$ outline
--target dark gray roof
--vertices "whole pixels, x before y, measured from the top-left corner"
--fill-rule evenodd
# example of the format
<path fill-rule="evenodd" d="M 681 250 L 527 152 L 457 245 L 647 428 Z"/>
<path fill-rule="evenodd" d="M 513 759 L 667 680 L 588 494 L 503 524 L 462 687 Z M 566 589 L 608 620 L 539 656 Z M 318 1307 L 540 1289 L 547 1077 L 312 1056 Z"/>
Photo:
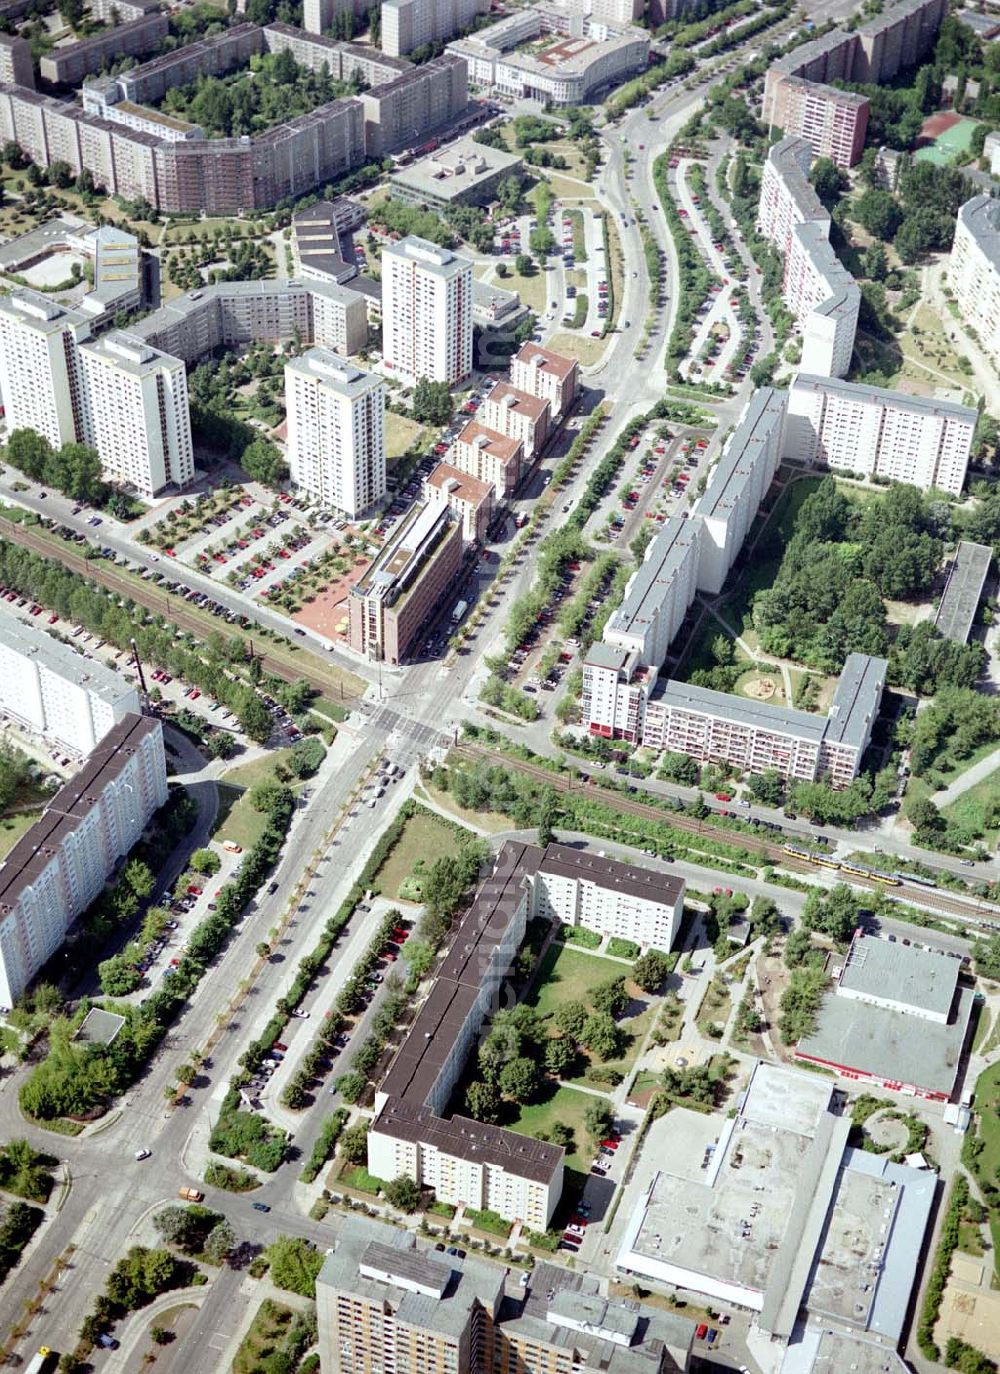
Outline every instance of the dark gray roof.
<path fill-rule="evenodd" d="M 671 873 L 638 867 L 607 858 L 588 850 L 582 850 L 551 842 L 546 848 L 539 871 L 581 880 L 588 880 L 601 887 L 654 901 L 673 904 L 682 898 L 685 886 L 683 881 Z"/>
<path fill-rule="evenodd" d="M 428 1290 L 440 1300 L 449 1286 L 453 1272 L 449 1264 L 415 1248 L 388 1245 L 380 1241 L 372 1241 L 365 1248 L 360 1259 L 360 1264 L 380 1277 L 384 1274 L 388 1280 L 397 1279 L 402 1287 L 411 1284 Z"/>
<path fill-rule="evenodd" d="M 22 893 L 46 868 L 59 847 L 83 822 L 109 783 L 118 777 L 147 736 L 161 733 L 160 721 L 129 713 L 107 733 L 91 753 L 81 771 L 54 796 L 41 817 L 11 850 L 0 867 L 0 914 L 16 907 Z"/>
<path fill-rule="evenodd" d="M 826 734 L 827 741 L 862 748 L 867 741 L 873 723 L 878 713 L 885 684 L 888 664 L 886 659 L 852 652 L 846 659 L 830 706 Z"/>
<path fill-rule="evenodd" d="M 700 531 L 696 523 L 675 515 L 665 523 L 651 542 L 643 561 L 631 579 L 621 605 L 611 616 L 607 629 L 619 634 L 642 633 L 655 616 L 669 592 L 672 582 L 694 547 L 696 556 Z"/>
<path fill-rule="evenodd" d="M 547 1185 L 556 1177 L 561 1176 L 565 1152 L 562 1148 L 507 1129 L 478 1122 L 462 1116 L 455 1116 L 449 1121 L 436 1116 L 432 1111 L 407 1100 L 391 1097 L 376 1116 L 372 1129 L 382 1134 L 434 1148 L 446 1154 L 472 1162 L 496 1166 L 529 1180 Z"/>
<path fill-rule="evenodd" d="M 969 541 L 961 541 L 950 565 L 946 584 L 935 618 L 935 625 L 945 638 L 964 645 L 969 637 L 992 560 L 992 548 Z"/>
<path fill-rule="evenodd" d="M 706 490 L 697 507 L 697 514 L 707 518 L 727 518 L 744 485 L 750 480 L 759 450 L 771 441 L 775 429 L 783 426 L 787 400 L 786 394 L 769 387 L 762 387 L 753 394 L 743 417 L 733 432 L 719 461 L 712 473 Z"/>

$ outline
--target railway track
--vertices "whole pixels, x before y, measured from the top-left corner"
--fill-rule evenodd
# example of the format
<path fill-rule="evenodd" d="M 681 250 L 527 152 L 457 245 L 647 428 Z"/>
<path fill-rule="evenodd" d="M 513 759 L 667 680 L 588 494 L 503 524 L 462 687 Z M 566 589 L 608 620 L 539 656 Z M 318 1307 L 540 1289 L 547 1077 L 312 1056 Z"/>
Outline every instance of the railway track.
<path fill-rule="evenodd" d="M 167 616 L 173 623 L 204 641 L 207 634 L 220 628 L 215 618 L 191 610 L 181 597 L 140 580 L 138 584 L 117 574 L 106 560 L 88 560 L 68 547 L 53 547 L 52 542 L 32 529 L 0 516 L 0 536 L 51 561 L 57 561 L 77 575 L 131 600 L 149 611 Z M 302 666 L 288 664 L 259 650 L 255 644 L 255 652 L 268 672 L 288 682 L 305 681 L 320 695 L 334 696 L 348 704 L 357 698 L 343 690 L 342 683 L 315 669 L 327 666 L 306 648 L 296 649 L 302 660 Z M 234 625 L 225 625 L 227 633 L 249 638 L 247 632 Z"/>
<path fill-rule="evenodd" d="M 816 873 L 816 866 L 785 852 L 784 844 L 726 829 L 681 813 L 669 811 L 594 783 L 585 784 L 578 780 L 472 742 L 465 742 L 451 752 L 469 760 L 499 762 L 560 792 L 579 792 L 624 814 L 669 825 L 674 829 L 744 848 L 765 863 L 773 863 L 795 873 Z M 964 898 L 940 890 L 903 882 L 888 889 L 884 883 L 852 873 L 839 873 L 839 879 L 863 890 L 885 892 L 897 900 L 931 909 L 941 915 L 978 925 L 1000 924 L 1000 910 L 974 897 Z"/>

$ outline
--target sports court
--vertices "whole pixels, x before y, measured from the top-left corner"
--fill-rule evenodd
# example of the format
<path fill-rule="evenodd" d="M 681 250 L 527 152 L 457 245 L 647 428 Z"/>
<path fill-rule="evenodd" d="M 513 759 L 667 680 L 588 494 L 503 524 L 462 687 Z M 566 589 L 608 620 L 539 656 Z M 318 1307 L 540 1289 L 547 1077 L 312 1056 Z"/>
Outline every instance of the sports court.
<path fill-rule="evenodd" d="M 954 113 L 938 113 L 927 118 L 923 124 L 915 155 L 915 160 L 929 162 L 939 166 L 949 166 L 970 149 L 973 132 L 976 127 L 976 120 L 961 117 Z"/>

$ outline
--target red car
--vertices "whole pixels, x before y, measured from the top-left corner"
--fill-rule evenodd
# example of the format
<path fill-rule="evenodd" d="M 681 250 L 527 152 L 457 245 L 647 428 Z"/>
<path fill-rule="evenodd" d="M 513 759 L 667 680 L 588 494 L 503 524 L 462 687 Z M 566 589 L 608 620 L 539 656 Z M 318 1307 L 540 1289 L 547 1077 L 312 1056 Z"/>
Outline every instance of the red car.
<path fill-rule="evenodd" d="M 720 801 L 727 802 L 732 800 L 731 794 L 720 792 L 715 792 L 715 798 Z"/>
<path fill-rule="evenodd" d="M 600 1142 L 601 1146 L 613 1151 L 617 1149 L 620 1142 L 617 1138 L 608 1137 L 610 1138 L 605 1139 Z"/>
<path fill-rule="evenodd" d="M 57 623 L 58 619 L 58 615 L 54 613 L 48 617 L 48 621 L 49 625 Z"/>
<path fill-rule="evenodd" d="M 191 895 L 198 896 L 202 895 L 203 889 L 199 886 L 190 883 L 187 888 L 187 892 Z"/>
<path fill-rule="evenodd" d="M 695 1334 L 695 1339 L 699 1340 L 703 1340 L 707 1334 L 708 1328 L 706 1323 L 702 1323 L 697 1326 Z"/>

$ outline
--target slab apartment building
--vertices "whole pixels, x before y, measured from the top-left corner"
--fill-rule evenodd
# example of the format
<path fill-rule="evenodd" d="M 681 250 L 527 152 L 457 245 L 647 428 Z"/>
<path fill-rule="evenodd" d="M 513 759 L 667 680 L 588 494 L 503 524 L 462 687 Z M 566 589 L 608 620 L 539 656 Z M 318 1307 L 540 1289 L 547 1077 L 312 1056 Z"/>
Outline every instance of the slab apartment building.
<path fill-rule="evenodd" d="M 433 985 L 375 1096 L 376 1115 L 368 1136 L 368 1169 L 377 1177 L 394 1178 L 404 1174 L 434 1191 L 439 1201 L 495 1211 L 509 1221 L 519 1220 L 539 1231 L 548 1227 L 563 1187 L 563 1148 L 459 1115 L 445 1118 L 448 1103 L 486 1020 L 499 1006 L 501 988 L 524 937 L 527 921 L 535 914 L 670 949 L 683 912 L 684 883 L 671 875 L 621 864 L 555 844 L 545 848 L 510 842 L 502 846 L 492 871 L 481 886 L 459 926 Z"/>
<path fill-rule="evenodd" d="M 128 713 L 111 729 L 91 753 L 82 770 L 53 797 L 40 817 L 0 864 L 0 1001 L 11 1007 L 24 992 L 31 980 L 59 948 L 73 922 L 100 894 L 117 861 L 133 848 L 154 812 L 167 801 L 166 763 L 160 721 Z"/>

